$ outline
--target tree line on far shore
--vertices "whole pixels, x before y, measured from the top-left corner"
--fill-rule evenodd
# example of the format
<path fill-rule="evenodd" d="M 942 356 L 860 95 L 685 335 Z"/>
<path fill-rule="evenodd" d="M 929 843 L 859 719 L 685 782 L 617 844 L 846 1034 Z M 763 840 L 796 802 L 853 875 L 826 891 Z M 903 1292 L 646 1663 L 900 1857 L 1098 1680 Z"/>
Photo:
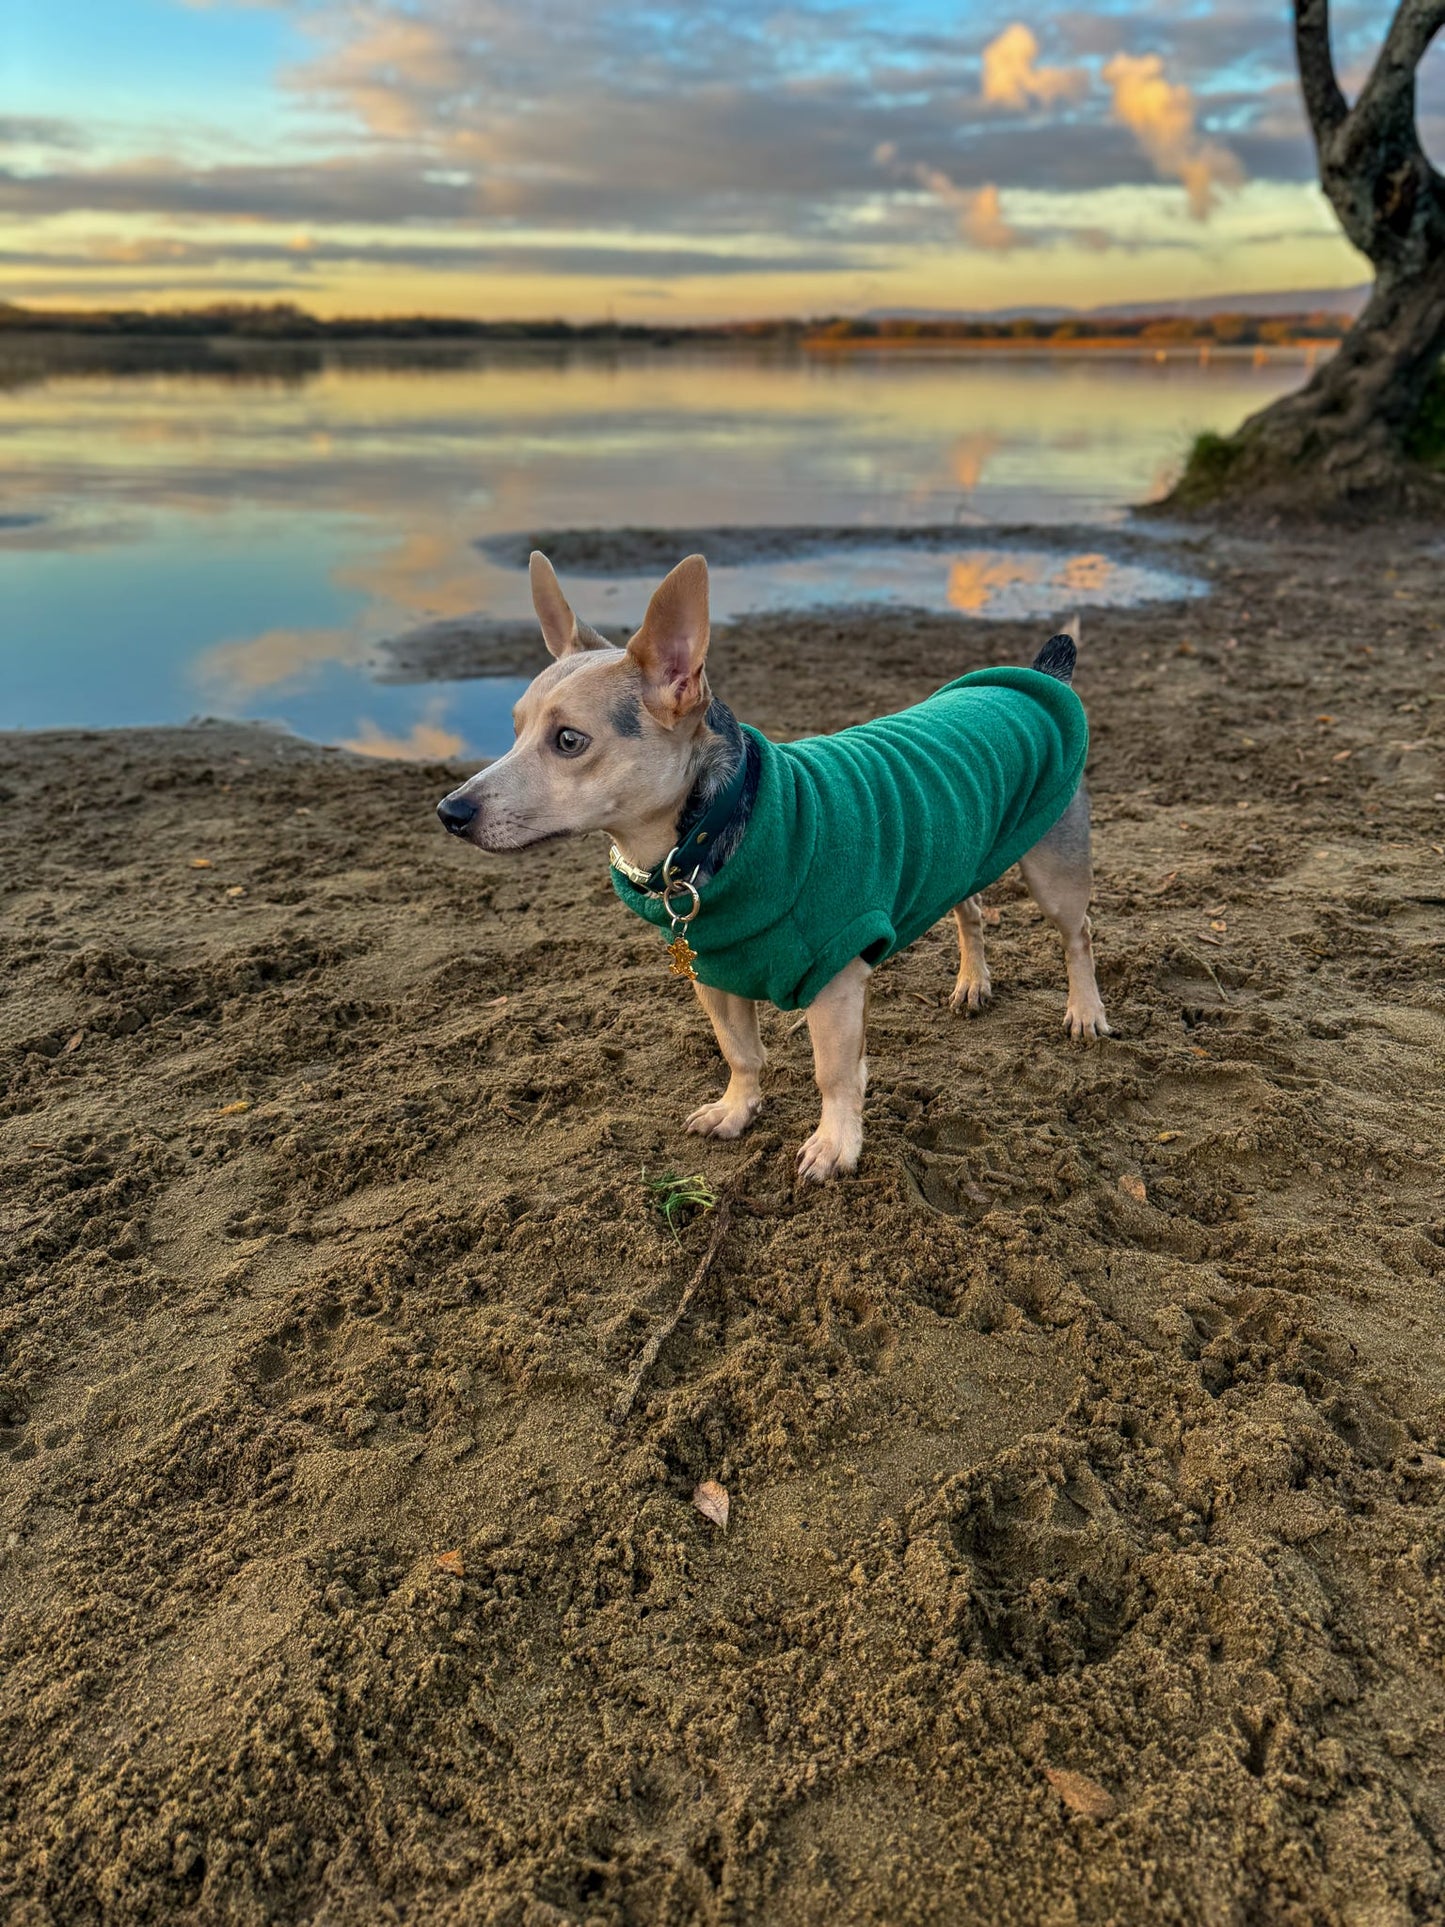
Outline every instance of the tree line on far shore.
<path fill-rule="evenodd" d="M 839 318 L 806 326 L 805 337 L 822 343 L 1015 341 L 1046 346 L 1128 341 L 1160 346 L 1198 344 L 1229 346 L 1284 345 L 1306 340 L 1337 341 L 1349 327 L 1348 314 L 1320 310 L 1312 313 L 1258 315 L 1227 313 L 1199 316 L 1175 314 L 1070 316 L 1059 319 L 1019 316 L 995 319 Z"/>
<path fill-rule="evenodd" d="M 38 309 L 0 302 L 0 333 L 170 339 L 229 339 L 265 342 L 340 342 L 364 340 L 539 342 L 596 342 L 781 341 L 836 348 L 990 342 L 1065 348 L 1105 342 L 1137 342 L 1145 346 L 1271 346 L 1338 339 L 1349 327 L 1349 316 L 1331 311 L 1263 316 L 1229 313 L 1199 317 L 1176 314 L 1034 318 L 831 317 L 756 320 L 667 326 L 615 321 L 573 322 L 557 319 L 487 321 L 427 315 L 319 318 L 294 304 L 219 303 L 198 308 L 148 310 Z"/>

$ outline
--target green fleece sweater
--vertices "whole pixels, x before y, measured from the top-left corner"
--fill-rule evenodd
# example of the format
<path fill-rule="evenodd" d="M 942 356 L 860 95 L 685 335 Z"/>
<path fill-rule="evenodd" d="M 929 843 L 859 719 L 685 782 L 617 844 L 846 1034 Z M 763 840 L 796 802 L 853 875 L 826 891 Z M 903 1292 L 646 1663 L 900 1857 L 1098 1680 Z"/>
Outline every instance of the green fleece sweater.
<path fill-rule="evenodd" d="M 1082 776 L 1089 741 L 1084 708 L 1070 687 L 1052 676 L 1023 667 L 1000 667 L 967 674 L 911 709 L 826 736 L 775 745 L 750 729 L 761 756 L 760 780 L 743 840 L 716 875 L 701 886 L 701 911 L 686 928 L 699 980 L 712 987 L 788 1009 L 803 1007 L 855 956 L 876 965 L 914 941 L 962 900 L 989 885 L 1043 836 L 1067 808 Z M 666 931 L 666 910 L 613 868 L 613 885 L 627 907 Z"/>

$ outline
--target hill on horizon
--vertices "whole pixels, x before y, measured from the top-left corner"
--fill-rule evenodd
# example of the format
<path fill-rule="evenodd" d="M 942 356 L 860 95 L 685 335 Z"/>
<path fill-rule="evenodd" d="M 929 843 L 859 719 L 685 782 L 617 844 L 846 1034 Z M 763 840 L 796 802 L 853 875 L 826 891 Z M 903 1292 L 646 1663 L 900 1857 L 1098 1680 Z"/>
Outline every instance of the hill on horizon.
<path fill-rule="evenodd" d="M 1102 304 L 1086 308 L 1062 305 L 1019 305 L 1003 308 L 879 308 L 867 310 L 861 320 L 980 321 L 1097 319 L 1105 317 L 1132 318 L 1177 316 L 1204 319 L 1217 315 L 1271 316 L 1323 312 L 1357 316 L 1368 298 L 1370 283 L 1345 288 L 1282 290 Z"/>

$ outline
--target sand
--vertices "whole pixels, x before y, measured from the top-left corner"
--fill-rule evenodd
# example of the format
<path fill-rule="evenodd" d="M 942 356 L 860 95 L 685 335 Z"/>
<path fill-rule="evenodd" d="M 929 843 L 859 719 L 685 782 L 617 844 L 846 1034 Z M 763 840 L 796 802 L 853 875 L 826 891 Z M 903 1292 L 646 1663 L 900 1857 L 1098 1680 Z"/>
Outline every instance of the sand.
<path fill-rule="evenodd" d="M 815 1118 L 806 1038 L 771 1016 L 768 1108 L 738 1146 L 685 1139 L 679 1120 L 719 1086 L 710 1034 L 649 933 L 611 899 L 600 842 L 493 860 L 445 839 L 430 814 L 453 771 L 364 761 L 251 728 L 38 735 L 0 741 L 0 1512 L 0 1916 L 17 1927 L 104 1922 L 888 1923 L 1247 1922 L 1372 1927 L 1445 1917 L 1445 804 L 1445 654 L 1429 543 L 1332 536 L 1197 544 L 1217 591 L 1207 602 L 1087 617 L 1080 687 L 1093 715 L 1099 977 L 1117 1038 L 1091 1049 L 1066 1042 L 1058 945 L 1012 879 L 991 891 L 996 1007 L 977 1023 L 950 1018 L 951 943 L 939 928 L 877 978 L 865 1152 L 855 1180 L 799 1191 L 791 1160 Z M 972 666 L 1028 657 L 1040 637 L 1016 625 L 881 615 L 743 624 L 717 640 L 715 687 L 775 734 L 827 729 L 904 704 Z M 643 1178 L 701 1171 L 728 1207 L 714 1261 L 619 1426 L 608 1415 L 650 1333 L 666 1323 L 715 1234 L 716 1213 L 667 1230 Z M 701 1479 L 730 1493 L 726 1534 L 690 1504 Z"/>

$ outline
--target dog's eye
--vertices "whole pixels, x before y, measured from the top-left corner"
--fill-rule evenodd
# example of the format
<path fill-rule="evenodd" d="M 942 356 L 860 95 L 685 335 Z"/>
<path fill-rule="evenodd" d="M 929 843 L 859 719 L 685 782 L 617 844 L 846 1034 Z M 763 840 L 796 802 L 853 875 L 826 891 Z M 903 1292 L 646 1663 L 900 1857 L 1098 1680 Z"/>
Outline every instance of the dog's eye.
<path fill-rule="evenodd" d="M 574 757 L 582 753 L 590 744 L 590 738 L 580 731 L 567 727 L 558 728 L 554 740 L 554 747 L 563 756 Z"/>

